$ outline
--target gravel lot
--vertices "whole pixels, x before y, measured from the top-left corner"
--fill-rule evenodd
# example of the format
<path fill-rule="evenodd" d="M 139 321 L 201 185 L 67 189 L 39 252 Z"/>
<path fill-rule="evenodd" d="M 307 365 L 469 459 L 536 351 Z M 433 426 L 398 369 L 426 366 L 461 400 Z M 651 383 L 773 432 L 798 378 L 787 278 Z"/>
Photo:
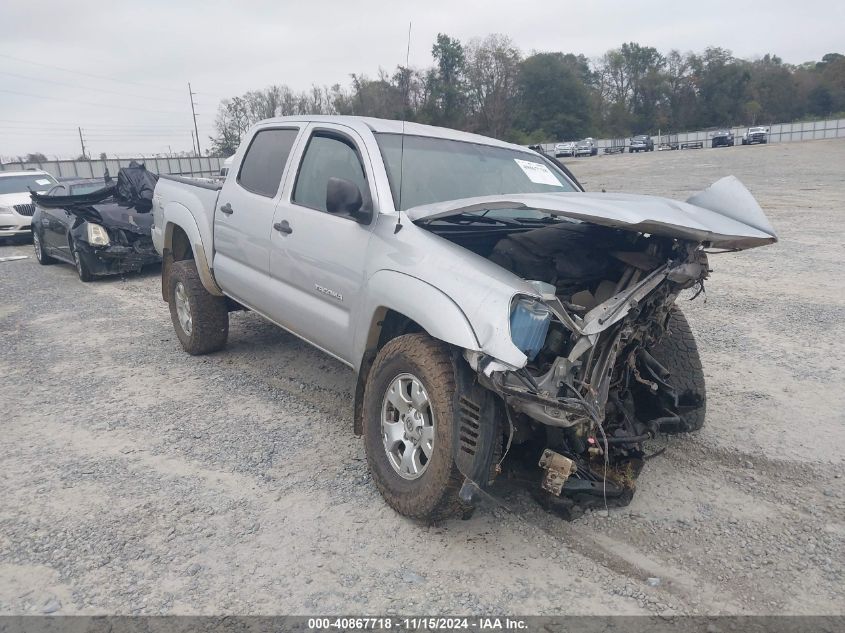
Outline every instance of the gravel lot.
<path fill-rule="evenodd" d="M 353 375 L 343 366 L 249 313 L 234 313 L 227 351 L 198 359 L 181 352 L 159 293 L 158 271 L 82 285 L 71 266 L 39 267 L 29 246 L 1 246 L 0 256 L 27 254 L 27 260 L 0 263 L 0 326 L 3 332 L 0 488 L 0 613 L 176 614 L 399 613 L 637 614 L 845 613 L 845 464 L 845 287 L 842 270 L 845 140 L 577 159 L 569 163 L 588 188 L 650 193 L 683 198 L 724 175 L 735 174 L 755 193 L 782 237 L 779 245 L 715 257 L 706 299 L 684 305 L 702 350 L 709 391 L 708 425 L 697 435 L 673 438 L 664 454 L 646 464 L 633 502 L 628 508 L 590 512 L 570 524 L 544 512 L 524 492 L 501 489 L 513 513 L 487 503 L 471 519 L 429 528 L 398 516 L 383 503 L 368 476 L 361 443 L 351 432 Z"/>

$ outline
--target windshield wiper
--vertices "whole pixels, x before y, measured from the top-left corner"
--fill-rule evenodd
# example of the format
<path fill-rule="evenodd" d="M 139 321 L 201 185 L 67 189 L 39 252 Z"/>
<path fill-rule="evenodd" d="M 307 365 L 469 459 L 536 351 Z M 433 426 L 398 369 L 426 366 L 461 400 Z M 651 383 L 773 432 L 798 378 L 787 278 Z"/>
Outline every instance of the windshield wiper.
<path fill-rule="evenodd" d="M 551 224 L 565 221 L 560 218 L 555 216 L 546 216 L 539 218 L 518 217 L 513 219 L 521 224 L 533 223 L 534 224 Z"/>
<path fill-rule="evenodd" d="M 491 217 L 474 213 L 461 213 L 443 217 L 430 220 L 430 222 L 442 221 L 457 224 L 499 224 L 507 226 L 522 226 L 522 223 L 515 220 L 501 218 Z"/>

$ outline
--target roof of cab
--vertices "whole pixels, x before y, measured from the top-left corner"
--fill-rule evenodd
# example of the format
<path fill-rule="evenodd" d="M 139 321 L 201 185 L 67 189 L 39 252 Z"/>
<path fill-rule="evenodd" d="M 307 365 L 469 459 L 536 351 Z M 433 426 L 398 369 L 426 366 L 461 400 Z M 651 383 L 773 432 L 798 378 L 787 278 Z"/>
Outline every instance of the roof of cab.
<path fill-rule="evenodd" d="M 525 147 L 509 143 L 493 138 L 452 129 L 398 120 L 392 120 L 367 117 L 340 115 L 296 115 L 268 119 L 257 122 L 256 127 L 262 127 L 288 123 L 322 122 L 345 125 L 360 132 L 368 130 L 377 133 L 405 134 L 409 136 L 420 136 L 469 142 L 512 149 L 524 152 L 528 151 Z"/>

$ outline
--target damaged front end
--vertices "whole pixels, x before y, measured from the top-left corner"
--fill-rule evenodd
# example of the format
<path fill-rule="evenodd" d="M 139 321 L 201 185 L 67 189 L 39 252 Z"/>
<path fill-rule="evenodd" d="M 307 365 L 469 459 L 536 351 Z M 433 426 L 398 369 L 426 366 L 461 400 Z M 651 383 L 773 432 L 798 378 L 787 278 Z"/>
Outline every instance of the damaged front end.
<path fill-rule="evenodd" d="M 457 420 L 460 442 L 454 458 L 469 482 L 463 493 L 465 502 L 510 463 L 509 476 L 534 482 L 541 502 L 568 514 L 573 507 L 629 503 L 645 458 L 643 443 L 659 434 L 696 430 L 703 424 L 705 401 L 703 372 L 691 332 L 675 301 L 684 290 L 698 297 L 709 275 L 708 250 L 739 250 L 772 243 L 778 238 L 753 197 L 736 179 L 728 177 L 684 203 L 654 197 L 581 193 L 491 197 L 447 203 L 413 213 L 430 231 L 475 252 L 521 278 L 524 289 L 513 294 L 507 326 L 514 346 L 525 355 L 523 365 L 506 362 L 482 349 L 463 352 L 474 380 L 464 380 Z M 484 214 L 484 232 L 470 232 L 471 212 Z M 532 227 L 517 228 L 515 220 L 533 210 Z"/>
<path fill-rule="evenodd" d="M 540 296 L 516 296 L 511 317 L 511 333 L 529 361 L 520 369 L 503 369 L 495 360 L 468 352 L 468 362 L 478 373 L 479 382 L 502 398 L 509 423 L 508 435 L 521 436 L 533 448 L 531 460 L 542 469 L 541 488 L 553 496 L 568 496 L 583 505 L 615 499 L 624 504 L 631 498 L 643 459 L 642 443 L 662 432 L 686 431 L 685 408 L 703 406 L 705 393 L 681 392 L 673 383 L 669 370 L 649 352 L 664 337 L 678 294 L 687 289 L 701 290 L 709 272 L 706 252 L 697 244 L 651 237 L 638 240 L 647 244 L 643 251 L 615 251 L 607 255 L 618 262 L 617 274 L 581 288 L 560 288 L 546 281 L 531 281 Z"/>
<path fill-rule="evenodd" d="M 133 222 L 125 221 L 111 221 L 103 219 L 97 222 L 92 219 L 83 219 L 86 215 L 90 215 L 90 209 L 69 208 L 70 213 L 76 212 L 80 214 L 70 230 L 75 246 L 87 269 L 95 276 L 139 272 L 145 265 L 159 263 L 161 259 L 154 247 L 151 236 L 152 217 L 148 214 L 142 219 L 133 218 Z"/>

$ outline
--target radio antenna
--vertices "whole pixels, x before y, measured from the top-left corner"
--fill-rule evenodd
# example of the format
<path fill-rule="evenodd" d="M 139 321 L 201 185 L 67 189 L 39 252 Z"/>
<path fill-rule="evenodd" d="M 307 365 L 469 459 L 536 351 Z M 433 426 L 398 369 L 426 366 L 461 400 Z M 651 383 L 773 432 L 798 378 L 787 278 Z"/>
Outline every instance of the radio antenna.
<path fill-rule="evenodd" d="M 397 223 L 394 229 L 394 234 L 398 233 L 402 228 L 401 219 L 403 184 L 404 152 L 405 126 L 407 115 L 407 110 L 409 106 L 409 97 L 411 77 L 409 66 L 409 60 L 412 22 L 409 21 L 406 55 L 406 63 L 405 67 L 406 81 L 402 118 L 402 128 L 400 142 L 400 164 L 399 185 L 397 218 Z"/>

